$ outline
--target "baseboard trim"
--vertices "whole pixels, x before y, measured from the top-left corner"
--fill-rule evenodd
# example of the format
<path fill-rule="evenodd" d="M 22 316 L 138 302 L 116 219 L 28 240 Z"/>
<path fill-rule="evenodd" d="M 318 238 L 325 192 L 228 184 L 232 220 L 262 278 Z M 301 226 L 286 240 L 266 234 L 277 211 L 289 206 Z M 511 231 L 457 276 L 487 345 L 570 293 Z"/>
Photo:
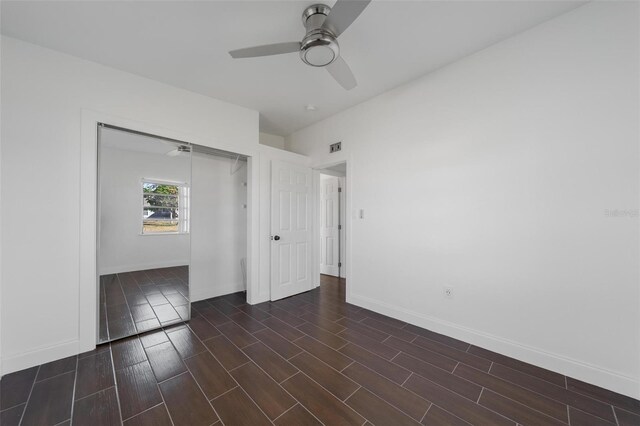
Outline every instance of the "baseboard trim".
<path fill-rule="evenodd" d="M 191 290 L 190 298 L 191 302 L 195 302 L 211 298 L 229 294 L 242 291 L 246 291 L 245 285 L 241 283 L 236 284 L 231 284 L 220 287 L 211 288 L 204 291 L 199 292 L 195 292 Z"/>
<path fill-rule="evenodd" d="M 33 350 L 9 356 L 3 357 L 2 362 L 2 375 L 7 374 L 49 362 L 78 354 L 79 340 L 75 339 L 48 346 L 37 348 Z"/>
<path fill-rule="evenodd" d="M 507 339 L 416 312 L 397 307 L 368 297 L 351 293 L 347 295 L 347 302 L 432 331 L 452 337 L 513 358 L 580 380 L 635 398 L 640 400 L 640 381 L 636 378 L 631 377 L 584 362 L 529 346 Z"/>
<path fill-rule="evenodd" d="M 176 261 L 157 263 L 149 263 L 143 264 L 127 265 L 104 267 L 100 268 L 99 273 L 100 275 L 104 275 L 120 273 L 153 269 L 161 268 L 174 267 L 180 266 L 189 265 L 189 260 L 184 260 L 182 261 Z"/>

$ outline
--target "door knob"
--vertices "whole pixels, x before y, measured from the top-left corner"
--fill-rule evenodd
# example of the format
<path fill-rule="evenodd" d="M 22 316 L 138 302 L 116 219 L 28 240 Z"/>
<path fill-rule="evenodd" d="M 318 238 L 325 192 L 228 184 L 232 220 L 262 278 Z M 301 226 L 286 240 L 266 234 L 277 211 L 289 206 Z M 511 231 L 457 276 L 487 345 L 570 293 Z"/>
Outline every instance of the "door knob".
<path fill-rule="evenodd" d="M 280 240 L 280 236 L 277 235 L 272 238 L 277 241 Z"/>

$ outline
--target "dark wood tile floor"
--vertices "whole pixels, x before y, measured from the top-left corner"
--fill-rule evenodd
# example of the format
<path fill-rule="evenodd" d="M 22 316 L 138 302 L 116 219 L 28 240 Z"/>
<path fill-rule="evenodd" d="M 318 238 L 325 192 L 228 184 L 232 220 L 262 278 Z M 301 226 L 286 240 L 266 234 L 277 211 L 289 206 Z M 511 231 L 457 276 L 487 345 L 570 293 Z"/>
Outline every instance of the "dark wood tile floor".
<path fill-rule="evenodd" d="M 188 266 L 179 266 L 105 275 L 100 277 L 99 343 L 115 340 L 182 322 L 189 318 L 189 307 Z"/>
<path fill-rule="evenodd" d="M 640 401 L 626 397 L 355 306 L 344 303 L 344 283 L 326 276 L 319 289 L 283 300 L 254 306 L 246 305 L 243 293 L 193 303 L 193 317 L 188 323 L 99 346 L 96 350 L 4 376 L 0 384 L 0 416 L 2 425 L 180 425 L 388 425 L 573 425 L 640 425 Z"/>

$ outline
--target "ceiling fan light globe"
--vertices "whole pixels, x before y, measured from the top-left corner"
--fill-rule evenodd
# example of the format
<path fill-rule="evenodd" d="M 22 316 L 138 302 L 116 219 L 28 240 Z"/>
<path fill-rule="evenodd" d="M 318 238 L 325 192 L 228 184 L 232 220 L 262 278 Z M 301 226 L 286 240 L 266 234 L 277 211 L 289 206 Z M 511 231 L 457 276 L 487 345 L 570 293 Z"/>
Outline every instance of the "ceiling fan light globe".
<path fill-rule="evenodd" d="M 316 67 L 323 67 L 332 63 L 339 55 L 339 46 L 335 38 L 327 32 L 323 31 L 319 31 L 307 35 L 302 42 L 300 52 L 301 59 L 308 65 Z"/>
<path fill-rule="evenodd" d="M 318 46 L 307 49 L 305 53 L 304 61 L 311 66 L 320 67 L 326 66 L 335 60 L 335 52 L 328 47 L 324 46 Z"/>

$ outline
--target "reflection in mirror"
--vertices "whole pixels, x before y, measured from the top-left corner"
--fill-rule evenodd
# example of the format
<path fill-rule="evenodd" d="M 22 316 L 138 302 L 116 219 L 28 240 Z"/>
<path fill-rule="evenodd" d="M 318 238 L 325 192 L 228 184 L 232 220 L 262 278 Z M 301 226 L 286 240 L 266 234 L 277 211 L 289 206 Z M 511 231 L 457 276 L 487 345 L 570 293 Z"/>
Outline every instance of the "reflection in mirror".
<path fill-rule="evenodd" d="M 99 126 L 99 130 L 98 269 L 99 317 L 98 344 L 188 320 L 190 316 L 189 290 L 190 242 L 191 145 L 113 128 Z"/>

